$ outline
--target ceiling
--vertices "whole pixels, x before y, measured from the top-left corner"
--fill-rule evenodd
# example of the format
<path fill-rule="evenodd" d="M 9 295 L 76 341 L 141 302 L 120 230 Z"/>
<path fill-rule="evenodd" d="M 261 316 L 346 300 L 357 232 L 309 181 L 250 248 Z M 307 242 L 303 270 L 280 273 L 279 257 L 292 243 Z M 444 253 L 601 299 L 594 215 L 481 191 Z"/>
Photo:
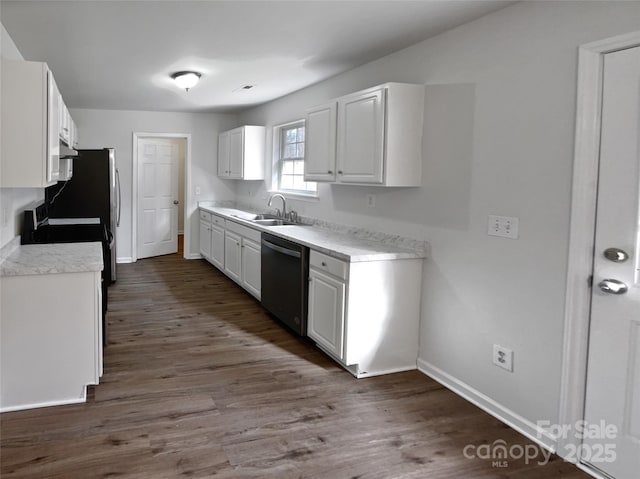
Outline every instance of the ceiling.
<path fill-rule="evenodd" d="M 164 111 L 229 112 L 269 101 L 388 54 L 513 3 L 501 0 L 437 0 L 249 1 L 17 1 L 1 0 L 0 20 L 26 60 L 47 61 L 69 108 L 83 108 Z M 170 79 L 170 74 L 181 70 L 194 70 L 203 74 L 200 83 L 188 92 L 178 89 Z"/>

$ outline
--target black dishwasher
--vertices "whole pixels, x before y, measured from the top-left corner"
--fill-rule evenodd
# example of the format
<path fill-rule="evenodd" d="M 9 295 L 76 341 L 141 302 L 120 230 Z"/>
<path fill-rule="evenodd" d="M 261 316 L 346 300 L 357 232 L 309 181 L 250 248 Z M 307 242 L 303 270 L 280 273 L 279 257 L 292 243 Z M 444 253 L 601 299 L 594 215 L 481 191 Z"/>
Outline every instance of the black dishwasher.
<path fill-rule="evenodd" d="M 272 315 L 297 334 L 306 337 L 307 326 L 309 248 L 267 233 L 262 233 L 261 258 L 261 303 Z"/>

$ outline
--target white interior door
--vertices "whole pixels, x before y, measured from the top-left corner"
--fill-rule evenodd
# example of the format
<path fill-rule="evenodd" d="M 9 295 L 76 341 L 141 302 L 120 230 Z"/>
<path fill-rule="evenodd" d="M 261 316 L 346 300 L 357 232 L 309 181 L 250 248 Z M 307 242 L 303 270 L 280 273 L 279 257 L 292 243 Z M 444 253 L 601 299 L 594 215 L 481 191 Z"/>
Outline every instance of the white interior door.
<path fill-rule="evenodd" d="M 604 66 L 600 164 L 598 187 L 597 221 L 594 254 L 594 272 L 585 411 L 585 419 L 588 424 L 613 426 L 617 431 L 596 429 L 583 440 L 582 457 L 583 461 L 617 479 L 637 479 L 640 469 L 640 175 L 640 47 L 605 55 Z"/>
<path fill-rule="evenodd" d="M 137 242 L 137 257 L 142 258 L 173 253 L 177 253 L 177 234 L 179 198 L 178 183 L 179 146 L 176 140 L 161 138 L 139 138 L 137 152 L 138 183 Z"/>

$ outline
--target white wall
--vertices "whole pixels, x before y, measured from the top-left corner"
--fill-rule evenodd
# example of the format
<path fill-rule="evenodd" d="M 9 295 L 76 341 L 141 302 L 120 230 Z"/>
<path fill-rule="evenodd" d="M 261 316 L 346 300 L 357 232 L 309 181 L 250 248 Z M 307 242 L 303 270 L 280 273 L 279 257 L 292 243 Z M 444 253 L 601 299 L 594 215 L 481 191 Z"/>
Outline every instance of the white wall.
<path fill-rule="evenodd" d="M 22 213 L 25 207 L 33 202 L 44 198 L 44 188 L 0 188 L 0 247 L 4 245 L 20 233 L 22 217 Z M 6 31 L 3 25 L 0 24 L 0 57 L 5 59 L 16 60 L 23 60 L 23 57 Z"/>
<path fill-rule="evenodd" d="M 116 151 L 116 164 L 120 173 L 122 192 L 122 213 L 120 226 L 116 231 L 118 260 L 127 261 L 132 257 L 132 217 L 131 213 L 133 133 L 191 133 L 191 169 L 193 204 L 186 217 L 191 219 L 191 234 L 190 254 L 196 254 L 199 250 L 198 222 L 193 219 L 197 217 L 196 204 L 198 200 L 233 199 L 235 194 L 235 183 L 231 181 L 219 180 L 216 175 L 217 157 L 217 136 L 219 132 L 237 126 L 235 115 L 102 110 L 71 109 L 71 114 L 79 128 L 79 148 L 100 148 L 113 147 Z M 201 196 L 194 196 L 196 186 L 201 188 Z"/>
<path fill-rule="evenodd" d="M 420 360 L 428 366 L 436 367 L 533 423 L 540 418 L 557 422 L 569 225 L 578 45 L 639 29 L 640 2 L 521 2 L 374 62 L 242 114 L 240 123 L 272 125 L 302 117 L 304 109 L 346 93 L 388 81 L 402 81 L 426 84 L 423 188 L 400 189 L 322 185 L 318 202 L 290 201 L 292 207 L 310 216 L 428 240 L 432 245 L 431 256 L 426 262 L 423 285 Z M 487 236 L 487 216 L 493 214 L 520 217 L 520 239 L 513 240 Z M 515 371 L 511 374 L 492 365 L 492 346 L 495 342 L 515 350 Z M 239 185 L 240 200 L 263 205 L 266 192 L 253 186 Z M 366 197 L 370 193 L 377 195 L 375 209 L 366 208 Z"/>

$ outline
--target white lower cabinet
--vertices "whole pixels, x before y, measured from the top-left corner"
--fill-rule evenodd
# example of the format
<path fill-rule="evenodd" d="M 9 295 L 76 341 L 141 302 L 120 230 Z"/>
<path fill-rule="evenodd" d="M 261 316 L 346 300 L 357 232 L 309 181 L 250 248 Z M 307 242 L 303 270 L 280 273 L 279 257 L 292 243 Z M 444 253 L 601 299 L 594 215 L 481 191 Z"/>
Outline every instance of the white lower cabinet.
<path fill-rule="evenodd" d="M 211 232 L 210 245 L 211 255 L 209 259 L 212 264 L 220 269 L 224 268 L 225 235 L 224 228 L 214 223 L 211 223 Z"/>
<path fill-rule="evenodd" d="M 418 350 L 418 342 L 422 265 L 422 259 L 407 259 L 348 263 L 313 250 L 310 253 L 308 335 L 322 349 L 348 370 L 357 378 L 415 369 Z"/>
<path fill-rule="evenodd" d="M 311 267 L 309 273 L 309 304 L 307 334 L 326 350 L 334 355 L 339 359 L 343 361 L 344 314 L 345 308 L 344 302 L 346 285 L 345 280 L 326 274 L 315 268 Z"/>
<path fill-rule="evenodd" d="M 101 272 L 97 271 L 0 277 L 0 373 L 0 412 L 82 402 L 86 400 L 87 385 L 97 385 L 103 372 L 102 307 Z M 37 291 L 37 300 L 33 299 Z"/>
<path fill-rule="evenodd" d="M 225 233 L 225 254 L 224 271 L 230 278 L 239 283 L 241 279 L 241 237 L 233 232 L 227 230 Z"/>
<path fill-rule="evenodd" d="M 200 252 L 203 257 L 259 300 L 261 296 L 261 232 L 233 221 L 227 221 L 222 217 L 200 209 Z"/>
<path fill-rule="evenodd" d="M 199 232 L 200 242 L 200 253 L 205 259 L 209 260 L 211 256 L 211 224 L 201 219 L 200 222 L 200 228 Z"/>
<path fill-rule="evenodd" d="M 242 276 L 242 285 L 245 289 L 258 298 L 260 298 L 261 292 L 261 244 L 246 238 L 242 238 L 242 251 L 241 256 Z"/>

